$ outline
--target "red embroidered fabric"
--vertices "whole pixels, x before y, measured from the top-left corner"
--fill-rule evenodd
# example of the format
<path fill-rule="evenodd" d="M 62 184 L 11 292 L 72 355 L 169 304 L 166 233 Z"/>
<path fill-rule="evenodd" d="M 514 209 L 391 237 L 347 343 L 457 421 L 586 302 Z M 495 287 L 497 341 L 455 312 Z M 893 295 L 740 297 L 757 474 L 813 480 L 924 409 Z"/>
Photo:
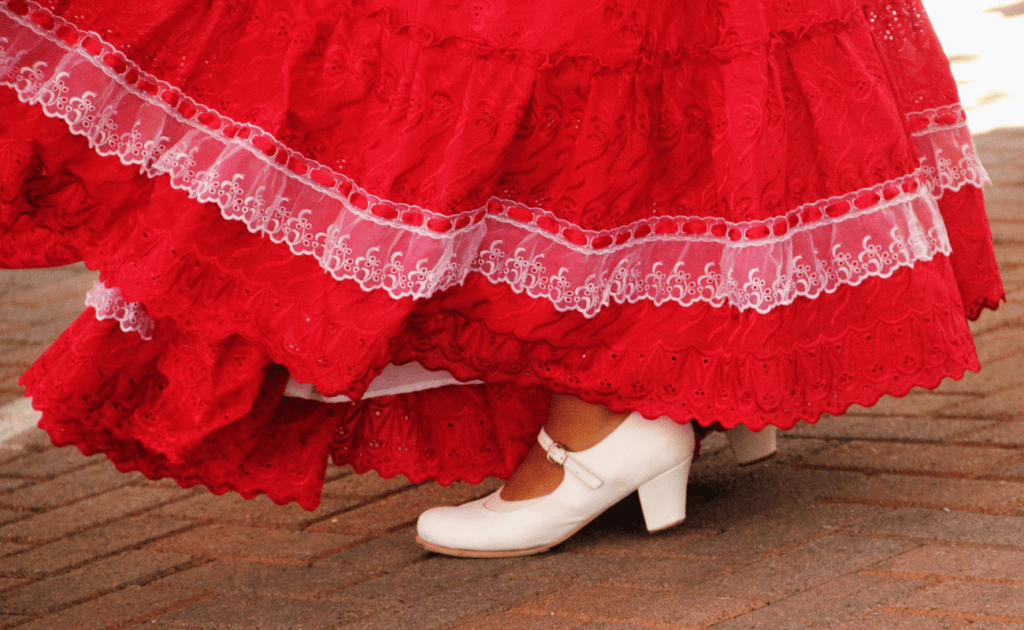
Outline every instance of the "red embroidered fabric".
<path fill-rule="evenodd" d="M 29 3 L 0 3 L 0 98 L 0 262 L 13 267 L 87 262 L 125 302 L 97 302 L 77 321 L 22 379 L 55 442 L 106 454 L 122 469 L 316 507 L 326 458 L 389 475 L 471 481 L 512 471 L 543 421 L 549 391 L 566 392 L 619 409 L 729 426 L 791 425 L 979 369 L 966 320 L 1003 298 L 979 187 L 985 180 L 970 144 L 947 63 L 919 5 L 913 1 L 609 2 L 580 7 L 577 2 L 297 2 L 157 0 L 143 10 L 92 0 Z M 357 399 L 386 364 L 412 362 L 485 383 L 335 405 L 281 398 L 287 377 Z M 700 260 L 714 246 L 709 298 L 657 288 L 632 293 L 586 277 L 601 256 L 642 254 L 644 274 Z M 386 264 L 349 272 L 339 251 L 360 242 L 369 259 L 413 261 L 445 251 L 407 292 Z M 570 270 L 562 294 L 510 277 L 520 264 L 534 270 L 539 260 Z M 108 82 L 110 91 L 72 95 L 77 79 Z M 66 55 L 66 78 L 47 57 L 29 63 L 41 49 Z M 816 228 L 811 266 L 793 247 Z M 480 262 L 480 246 L 502 260 L 501 273 Z M 268 211 L 253 223 L 235 203 Z M 767 285 L 749 271 L 781 270 Z M 869 271 L 864 253 L 889 261 Z M 748 295 L 787 297 L 752 303 Z M 797 277 L 810 289 L 790 291 Z"/>

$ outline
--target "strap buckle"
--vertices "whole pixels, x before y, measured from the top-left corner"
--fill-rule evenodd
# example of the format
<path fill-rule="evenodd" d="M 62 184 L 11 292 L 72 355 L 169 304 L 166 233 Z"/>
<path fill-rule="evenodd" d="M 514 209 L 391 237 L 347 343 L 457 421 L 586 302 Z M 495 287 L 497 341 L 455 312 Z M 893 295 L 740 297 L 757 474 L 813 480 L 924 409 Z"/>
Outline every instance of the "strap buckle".
<path fill-rule="evenodd" d="M 568 456 L 568 452 L 562 444 L 555 442 L 553 442 L 547 449 L 547 458 L 550 462 L 563 467 Z"/>
<path fill-rule="evenodd" d="M 553 441 L 542 427 L 538 435 L 538 442 L 545 451 L 548 460 L 573 475 L 590 488 L 595 490 L 603 485 L 603 481 L 584 466 L 562 445 Z"/>

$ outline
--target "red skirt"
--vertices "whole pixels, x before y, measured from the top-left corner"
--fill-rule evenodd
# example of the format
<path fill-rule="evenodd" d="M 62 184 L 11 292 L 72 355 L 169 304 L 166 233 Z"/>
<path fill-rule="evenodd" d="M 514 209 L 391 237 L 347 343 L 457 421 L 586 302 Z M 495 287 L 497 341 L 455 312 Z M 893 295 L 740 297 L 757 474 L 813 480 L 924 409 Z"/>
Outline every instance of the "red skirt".
<path fill-rule="evenodd" d="M 967 321 L 1003 299 L 980 189 L 987 180 L 975 153 L 946 59 L 917 0 L 758 0 L 734 7 L 722 2 L 525 0 L 503 2 L 268 0 L 153 0 L 142 10 L 103 0 L 2 0 L 0 4 L 0 190 L 0 264 L 11 268 L 82 262 L 101 273 L 83 314 L 21 379 L 55 443 L 106 454 L 123 470 L 316 507 L 327 461 L 445 483 L 511 473 L 543 422 L 551 392 L 700 425 L 788 427 L 979 369 Z M 368 397 L 394 366 L 423 368 L 460 384 Z"/>

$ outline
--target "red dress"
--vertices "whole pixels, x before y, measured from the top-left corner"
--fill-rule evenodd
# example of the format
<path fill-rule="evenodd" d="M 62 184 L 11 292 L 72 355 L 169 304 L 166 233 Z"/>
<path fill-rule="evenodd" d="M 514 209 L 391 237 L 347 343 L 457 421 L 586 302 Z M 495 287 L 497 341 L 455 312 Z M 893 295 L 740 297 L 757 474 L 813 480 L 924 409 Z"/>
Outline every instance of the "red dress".
<path fill-rule="evenodd" d="M 975 154 L 947 61 L 917 0 L 604 0 L 361 0 L 210 0 L 155 0 L 139 6 L 102 0 L 1 0 L 0 10 L 0 164 L 0 263 L 14 268 L 84 262 L 101 274 L 86 311 L 22 378 L 54 442 L 105 453 L 123 470 L 316 507 L 328 456 L 358 469 L 445 482 L 511 473 L 543 422 L 550 392 L 566 392 L 613 408 L 708 425 L 792 425 L 979 369 L 967 321 L 1003 298 L 979 187 L 987 180 Z M 470 384 L 364 399 L 366 388 L 391 363 L 445 371 Z"/>

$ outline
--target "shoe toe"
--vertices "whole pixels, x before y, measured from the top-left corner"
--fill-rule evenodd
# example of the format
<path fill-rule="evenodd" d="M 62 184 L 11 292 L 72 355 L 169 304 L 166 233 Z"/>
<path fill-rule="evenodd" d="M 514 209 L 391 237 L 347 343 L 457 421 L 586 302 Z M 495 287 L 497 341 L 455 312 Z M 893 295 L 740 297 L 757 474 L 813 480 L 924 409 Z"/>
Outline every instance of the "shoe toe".
<path fill-rule="evenodd" d="M 440 507 L 428 509 L 420 515 L 417 524 L 417 533 L 419 538 L 432 544 L 444 547 L 459 548 L 474 539 L 474 531 L 479 529 L 477 525 L 480 519 L 478 513 L 482 508 L 482 499 L 458 506 Z"/>

